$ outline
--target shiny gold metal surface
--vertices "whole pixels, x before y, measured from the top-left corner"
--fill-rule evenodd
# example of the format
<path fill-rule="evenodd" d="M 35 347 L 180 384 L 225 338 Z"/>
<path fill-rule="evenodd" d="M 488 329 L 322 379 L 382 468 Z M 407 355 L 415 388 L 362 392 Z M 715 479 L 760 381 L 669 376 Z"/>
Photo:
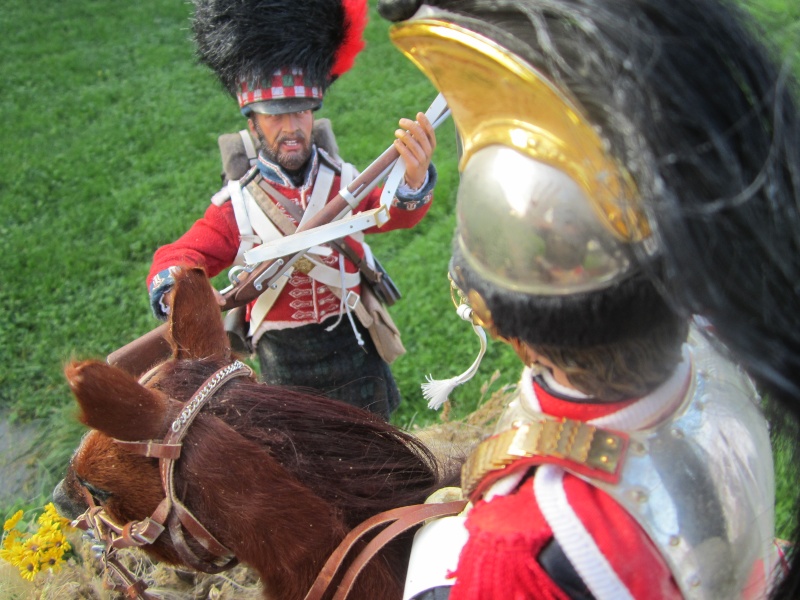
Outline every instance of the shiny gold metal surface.
<path fill-rule="evenodd" d="M 486 440 L 477 446 L 462 468 L 462 487 L 468 496 L 488 474 L 505 468 L 520 459 L 538 457 L 545 463 L 557 458 L 578 469 L 583 468 L 591 472 L 613 475 L 618 471 L 625 455 L 625 441 L 618 433 L 601 429 L 583 422 L 569 419 L 549 419 L 543 415 L 537 420 L 533 420 L 518 427 L 506 430 Z"/>
<path fill-rule="evenodd" d="M 618 238 L 627 242 L 639 241 L 649 236 L 650 230 L 645 216 L 639 209 L 635 185 L 627 172 L 605 152 L 603 142 L 575 104 L 534 67 L 487 38 L 454 24 L 434 19 L 419 19 L 396 24 L 389 30 L 392 41 L 431 81 L 446 98 L 463 145 L 460 171 L 477 151 L 488 146 L 497 145 L 510 147 L 528 156 L 565 172 L 583 188 L 606 227 Z"/>

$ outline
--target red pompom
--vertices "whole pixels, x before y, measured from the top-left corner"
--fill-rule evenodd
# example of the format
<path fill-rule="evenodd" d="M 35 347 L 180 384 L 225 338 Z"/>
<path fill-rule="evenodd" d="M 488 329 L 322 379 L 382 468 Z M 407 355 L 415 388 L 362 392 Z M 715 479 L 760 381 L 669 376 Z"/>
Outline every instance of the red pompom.
<path fill-rule="evenodd" d="M 341 0 L 345 13 L 345 33 L 343 42 L 337 51 L 335 61 L 331 72 L 332 76 L 337 77 L 348 71 L 353 65 L 356 56 L 364 47 L 363 33 L 368 19 L 367 6 L 367 0 Z"/>

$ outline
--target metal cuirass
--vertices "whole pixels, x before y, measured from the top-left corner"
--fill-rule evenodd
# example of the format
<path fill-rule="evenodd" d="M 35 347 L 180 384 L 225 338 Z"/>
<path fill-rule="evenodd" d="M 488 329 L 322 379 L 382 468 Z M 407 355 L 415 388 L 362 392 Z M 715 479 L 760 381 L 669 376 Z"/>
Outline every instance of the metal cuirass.
<path fill-rule="evenodd" d="M 611 484 L 574 473 L 609 494 L 635 518 L 659 549 L 686 599 L 740 598 L 745 590 L 748 598 L 763 597 L 773 575 L 774 553 L 774 472 L 768 427 L 760 409 L 760 398 L 749 378 L 735 365 L 721 356 L 700 333 L 693 331 L 687 344 L 691 367 L 689 386 L 677 410 L 651 428 L 626 431 L 631 438 L 618 484 Z M 529 411 L 521 394 L 509 404 L 497 427 L 498 431 L 535 418 L 539 414 Z"/>

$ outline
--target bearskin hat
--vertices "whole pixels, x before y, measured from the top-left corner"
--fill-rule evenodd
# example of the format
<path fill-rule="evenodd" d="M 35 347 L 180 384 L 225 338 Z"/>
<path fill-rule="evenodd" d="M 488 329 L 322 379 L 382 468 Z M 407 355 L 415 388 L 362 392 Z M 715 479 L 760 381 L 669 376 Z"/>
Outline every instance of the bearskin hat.
<path fill-rule="evenodd" d="M 243 82 L 252 88 L 260 84 L 267 90 L 273 76 L 280 71 L 302 73 L 304 87 L 319 89 L 319 98 L 332 82 L 352 67 L 356 56 L 364 48 L 363 33 L 367 19 L 367 4 L 366 0 L 210 0 L 192 0 L 195 8 L 192 24 L 193 35 L 199 60 L 213 70 L 226 90 L 235 97 L 241 93 Z"/>

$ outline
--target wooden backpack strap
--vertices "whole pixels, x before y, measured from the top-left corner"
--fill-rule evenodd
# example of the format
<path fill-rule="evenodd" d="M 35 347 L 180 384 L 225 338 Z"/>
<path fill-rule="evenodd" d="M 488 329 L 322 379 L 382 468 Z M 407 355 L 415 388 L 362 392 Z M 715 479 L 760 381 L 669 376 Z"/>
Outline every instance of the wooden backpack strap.
<path fill-rule="evenodd" d="M 337 591 L 334 600 L 343 600 L 350 592 L 358 576 L 369 561 L 389 542 L 402 533 L 428 519 L 460 514 L 468 502 L 464 500 L 454 502 L 413 505 L 389 510 L 378 514 L 365 521 L 349 532 L 326 562 L 307 594 L 304 600 L 321 600 L 330 588 L 336 576 L 351 550 L 366 535 L 378 527 L 392 523 L 373 538 L 356 556 L 342 577 L 341 583 L 337 587 Z"/>

